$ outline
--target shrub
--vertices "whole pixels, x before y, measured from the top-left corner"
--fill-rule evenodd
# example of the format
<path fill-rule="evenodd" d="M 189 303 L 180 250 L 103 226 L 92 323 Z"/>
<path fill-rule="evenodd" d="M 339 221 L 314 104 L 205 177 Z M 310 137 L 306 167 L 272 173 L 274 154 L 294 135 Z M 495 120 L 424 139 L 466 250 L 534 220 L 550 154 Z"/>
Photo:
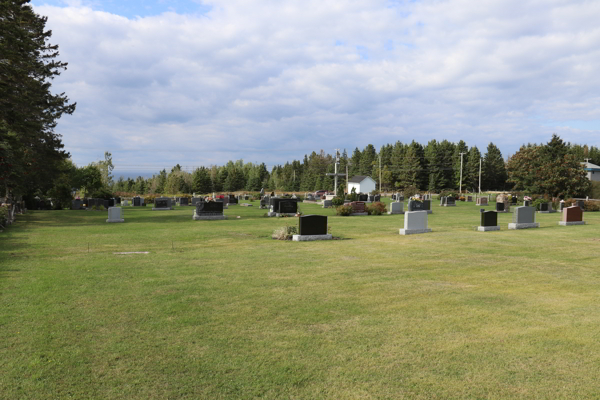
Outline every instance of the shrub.
<path fill-rule="evenodd" d="M 161 194 L 147 194 L 149 195 L 139 196 L 144 198 L 144 203 L 149 204 L 154 204 L 154 200 L 159 197 L 163 197 L 162 196 Z"/>
<path fill-rule="evenodd" d="M 586 212 L 591 211 L 600 211 L 600 202 L 598 201 L 586 201 L 584 202 L 585 206 L 585 210 Z"/>
<path fill-rule="evenodd" d="M 381 202 L 376 202 L 369 204 L 367 207 L 367 213 L 370 215 L 381 215 L 387 211 L 386 208 L 385 204 Z"/>
<path fill-rule="evenodd" d="M 291 240 L 293 235 L 297 233 L 297 230 L 295 226 L 284 226 L 286 227 L 281 227 L 273 231 L 272 238 L 278 240 Z"/>
<path fill-rule="evenodd" d="M 410 187 L 405 187 L 402 192 L 405 197 L 405 198 L 409 198 L 419 193 L 419 191 L 416 187 L 412 186 L 408 186 Z"/>
<path fill-rule="evenodd" d="M 336 215 L 341 216 L 349 216 L 352 212 L 352 206 L 348 205 L 341 205 L 336 208 Z"/>
<path fill-rule="evenodd" d="M 339 197 L 334 197 L 332 200 L 332 205 L 336 207 L 344 204 L 344 200 L 343 198 L 338 196 Z"/>
<path fill-rule="evenodd" d="M 464 196 L 460 196 L 459 200 L 461 201 L 465 201 L 466 200 Z"/>

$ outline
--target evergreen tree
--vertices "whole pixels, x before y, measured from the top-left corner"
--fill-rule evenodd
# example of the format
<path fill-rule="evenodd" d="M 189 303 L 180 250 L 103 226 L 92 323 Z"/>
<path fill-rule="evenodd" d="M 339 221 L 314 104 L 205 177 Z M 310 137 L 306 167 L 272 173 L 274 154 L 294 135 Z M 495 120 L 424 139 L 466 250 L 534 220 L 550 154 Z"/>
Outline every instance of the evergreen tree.
<path fill-rule="evenodd" d="M 415 147 L 411 145 L 407 147 L 400 170 L 398 174 L 398 180 L 395 185 L 400 188 L 414 187 L 418 187 L 419 183 L 419 179 L 421 172 L 421 164 Z"/>
<path fill-rule="evenodd" d="M 505 186 L 507 177 L 505 163 L 500 151 L 494 144 L 490 142 L 483 160 L 482 185 L 482 189 L 489 190 L 503 190 Z"/>
<path fill-rule="evenodd" d="M 193 181 L 192 192 L 203 194 L 208 194 L 212 192 L 212 183 L 209 172 L 205 167 L 200 167 L 195 170 L 193 174 Z"/>
<path fill-rule="evenodd" d="M 464 180 L 466 187 L 463 186 L 464 189 L 472 190 L 474 192 L 478 192 L 479 182 L 479 170 L 480 166 L 481 154 L 477 147 L 473 146 L 469 151 L 468 155 L 468 159 L 467 166 L 464 170 L 463 173 Z"/>
<path fill-rule="evenodd" d="M 378 160 L 378 157 L 375 149 L 372 144 L 368 144 L 363 150 L 360 156 L 360 164 L 359 175 L 367 176 L 371 176 L 373 172 L 373 168 Z"/>
<path fill-rule="evenodd" d="M 53 187 L 53 180 L 61 175 L 60 171 L 69 155 L 63 148 L 60 136 L 54 132 L 58 119 L 64 114 L 73 114 L 76 104 L 69 105 L 68 97 L 63 93 L 54 96 L 50 91 L 52 79 L 66 69 L 67 64 L 57 60 L 59 47 L 48 43 L 52 33 L 44 29 L 48 18 L 35 14 L 28 0 L 0 1 L 0 183 L 0 196 L 6 196 L 9 204 L 9 221 L 14 220 L 14 199 L 28 193 L 32 195 L 37 191 L 45 192 Z"/>
<path fill-rule="evenodd" d="M 437 141 L 433 138 L 427 145 L 424 150 L 426 165 L 428 172 L 428 177 L 429 177 L 427 186 L 429 191 L 437 191 L 443 188 L 443 175 L 440 164 L 440 158 L 438 154 L 438 145 Z"/>
<path fill-rule="evenodd" d="M 349 178 L 352 178 L 353 176 L 360 175 L 361 159 L 361 153 L 359 149 L 355 147 L 355 149 L 352 156 L 350 160 L 349 173 Z"/>

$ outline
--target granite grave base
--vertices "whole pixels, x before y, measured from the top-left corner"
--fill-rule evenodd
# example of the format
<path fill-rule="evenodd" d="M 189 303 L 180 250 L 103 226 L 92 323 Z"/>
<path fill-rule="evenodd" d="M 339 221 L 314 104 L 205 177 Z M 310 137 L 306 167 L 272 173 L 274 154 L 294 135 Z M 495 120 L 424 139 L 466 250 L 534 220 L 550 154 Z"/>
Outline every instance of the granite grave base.
<path fill-rule="evenodd" d="M 500 226 L 478 226 L 477 230 L 481 232 L 492 231 L 498 231 L 500 230 Z"/>
<path fill-rule="evenodd" d="M 223 220 L 227 219 L 227 216 L 223 215 L 199 215 L 195 212 L 194 211 L 193 220 Z"/>
<path fill-rule="evenodd" d="M 584 221 L 560 221 L 559 220 L 558 225 L 563 226 L 580 225 L 584 225 L 587 223 Z"/>
<path fill-rule="evenodd" d="M 333 236 L 330 234 L 325 234 L 323 235 L 293 235 L 292 238 L 293 241 L 307 241 L 326 240 L 332 240 Z"/>
<path fill-rule="evenodd" d="M 509 223 L 508 225 L 508 229 L 511 230 L 520 229 L 539 228 L 539 223 Z"/>

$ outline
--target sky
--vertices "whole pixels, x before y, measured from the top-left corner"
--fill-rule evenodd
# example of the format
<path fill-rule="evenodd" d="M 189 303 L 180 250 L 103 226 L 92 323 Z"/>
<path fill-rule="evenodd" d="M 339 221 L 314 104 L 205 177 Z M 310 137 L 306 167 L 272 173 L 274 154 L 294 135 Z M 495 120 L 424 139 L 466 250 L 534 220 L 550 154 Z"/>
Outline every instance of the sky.
<path fill-rule="evenodd" d="M 465 141 L 469 147 L 477 146 L 483 155 L 490 141 L 499 147 L 505 157 L 516 152 L 523 143 L 547 143 L 554 132 L 567 142 L 600 146 L 600 0 L 425 0 L 421 1 L 223 0 L 31 0 L 36 13 L 48 17 L 47 28 L 53 31 L 50 43 L 59 45 L 60 59 L 70 65 L 53 83 L 52 92 L 65 94 L 78 105 L 74 115 L 62 117 L 56 129 L 78 167 L 103 159 L 105 150 L 111 152 L 116 176 L 147 176 L 180 163 L 188 171 L 200 166 L 222 165 L 231 159 L 266 163 L 269 168 L 320 150 L 333 154 L 335 148 L 352 150 L 372 144 L 378 149 L 388 143 L 416 141 L 424 145 L 431 140 Z"/>

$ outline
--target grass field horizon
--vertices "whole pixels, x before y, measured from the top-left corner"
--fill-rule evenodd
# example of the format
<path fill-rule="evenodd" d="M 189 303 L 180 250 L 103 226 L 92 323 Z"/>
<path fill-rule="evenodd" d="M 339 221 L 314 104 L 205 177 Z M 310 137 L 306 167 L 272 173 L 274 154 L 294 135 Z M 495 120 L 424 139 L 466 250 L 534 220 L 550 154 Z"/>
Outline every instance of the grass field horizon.
<path fill-rule="evenodd" d="M 461 201 L 454 207 L 439 207 L 434 200 L 429 220 L 430 234 L 399 236 L 403 215 L 336 217 L 334 210 L 307 203 L 299 205 L 304 214 L 328 214 L 332 234 L 341 240 L 314 242 L 277 241 L 270 238 L 273 230 L 285 225 L 297 226 L 298 218 L 265 218 L 256 200 L 253 207 L 230 206 L 225 221 L 192 221 L 193 207 L 176 207 L 171 211 L 153 211 L 148 207 L 125 207 L 123 224 L 108 224 L 106 211 L 30 211 L 0 235 L 0 336 L 0 399 L 70 398 L 217 399 L 283 398 L 326 399 L 483 399 L 597 398 L 600 392 L 599 299 L 600 269 L 597 256 L 600 243 L 600 213 L 583 213 L 588 225 L 559 227 L 560 213 L 535 215 L 540 229 L 506 230 L 513 213 L 498 214 L 499 232 L 476 232 L 481 207 Z M 146 254 L 120 255 L 116 252 L 150 252 Z"/>

